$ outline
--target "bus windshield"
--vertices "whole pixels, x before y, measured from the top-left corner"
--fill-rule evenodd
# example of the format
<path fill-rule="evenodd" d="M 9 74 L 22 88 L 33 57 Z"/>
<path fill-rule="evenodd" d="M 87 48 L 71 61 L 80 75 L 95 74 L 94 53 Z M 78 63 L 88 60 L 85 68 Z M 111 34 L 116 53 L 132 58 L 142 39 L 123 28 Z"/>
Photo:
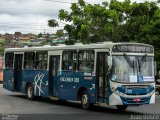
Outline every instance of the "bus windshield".
<path fill-rule="evenodd" d="M 113 56 L 113 60 L 112 75 L 111 80 L 118 82 L 130 83 L 145 82 L 154 82 L 154 66 L 153 57 L 147 56 L 148 55 L 140 56 L 130 56 L 125 54 L 121 56 Z"/>

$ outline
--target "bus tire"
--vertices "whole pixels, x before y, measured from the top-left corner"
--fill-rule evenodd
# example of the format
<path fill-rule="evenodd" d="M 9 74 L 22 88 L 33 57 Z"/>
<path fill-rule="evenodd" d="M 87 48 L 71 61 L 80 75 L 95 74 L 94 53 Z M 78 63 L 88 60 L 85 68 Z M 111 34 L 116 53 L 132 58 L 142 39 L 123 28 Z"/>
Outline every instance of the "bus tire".
<path fill-rule="evenodd" d="M 128 106 L 126 105 L 118 105 L 116 106 L 118 110 L 123 112 L 124 111 L 126 110 Z"/>
<path fill-rule="evenodd" d="M 81 107 L 84 109 L 89 109 L 91 106 L 89 95 L 87 90 L 83 91 L 83 92 L 81 96 Z"/>
<path fill-rule="evenodd" d="M 26 90 L 27 99 L 32 100 L 34 100 L 34 89 L 32 85 L 33 84 L 28 84 Z"/>

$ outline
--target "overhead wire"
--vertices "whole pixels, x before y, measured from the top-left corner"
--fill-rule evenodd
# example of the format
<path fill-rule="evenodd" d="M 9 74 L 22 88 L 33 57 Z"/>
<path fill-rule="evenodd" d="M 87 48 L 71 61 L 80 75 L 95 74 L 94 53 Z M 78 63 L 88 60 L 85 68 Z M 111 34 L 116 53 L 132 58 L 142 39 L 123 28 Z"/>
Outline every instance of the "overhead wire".
<path fill-rule="evenodd" d="M 29 29 L 27 30 L 30 31 L 30 29 L 38 30 L 42 30 L 46 29 L 44 30 L 54 31 L 54 29 L 50 27 L 46 24 L 42 23 L 34 23 L 36 24 L 32 23 L 27 23 L 11 22 L 0 22 L 0 27 L 6 29 L 4 30 L 8 30 L 10 28 L 19 30 L 22 29 L 22 31 Z M 25 9 L 20 6 L 9 6 L 9 5 L 6 7 L 0 7 L 0 10 L 5 9 L 19 10 L 23 11 L 27 9 L 26 7 Z M 63 4 L 68 3 L 66 4 L 70 3 L 70 4 L 73 2 L 69 1 L 64 0 L 66 1 L 56 0 L 44 0 L 47 1 L 62 3 L 65 3 Z M 34 9 L 32 10 L 53 10 L 54 8 L 53 6 L 51 9 L 51 5 L 49 8 L 43 8 L 39 7 L 33 8 L 30 10 Z M 57 22 L 64 25 L 59 25 L 58 28 L 64 27 L 65 24 L 69 24 L 61 21 L 59 21 Z M 77 0 L 78 1 L 73 1 L 75 2 L 79 1 Z M 19 8 L 17 7 L 21 7 Z M 31 8 L 28 8 L 29 9 Z"/>

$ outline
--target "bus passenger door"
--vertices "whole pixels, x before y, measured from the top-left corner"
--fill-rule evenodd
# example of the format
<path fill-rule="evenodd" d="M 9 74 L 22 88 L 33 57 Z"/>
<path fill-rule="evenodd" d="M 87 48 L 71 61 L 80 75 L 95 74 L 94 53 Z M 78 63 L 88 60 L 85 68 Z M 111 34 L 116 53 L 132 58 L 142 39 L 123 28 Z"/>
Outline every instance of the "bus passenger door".
<path fill-rule="evenodd" d="M 48 93 L 49 91 L 49 96 L 58 96 L 58 89 L 59 91 L 58 86 L 58 76 L 59 70 L 60 60 L 60 56 L 58 55 L 54 56 L 50 56 L 50 60 L 49 64 L 50 62 L 49 67 L 49 83 L 48 88 L 49 86 L 49 90 Z"/>
<path fill-rule="evenodd" d="M 108 85 L 108 81 L 109 83 L 108 78 L 108 64 L 107 60 L 109 53 L 105 52 L 98 52 L 97 55 L 96 75 L 97 75 L 96 82 L 97 96 L 97 100 L 98 102 L 102 102 L 109 103 L 107 102 L 108 96 L 108 90 L 107 92 Z"/>
<path fill-rule="evenodd" d="M 22 66 L 23 54 L 15 54 L 14 65 L 14 91 L 20 91 L 21 90 L 22 82 Z"/>

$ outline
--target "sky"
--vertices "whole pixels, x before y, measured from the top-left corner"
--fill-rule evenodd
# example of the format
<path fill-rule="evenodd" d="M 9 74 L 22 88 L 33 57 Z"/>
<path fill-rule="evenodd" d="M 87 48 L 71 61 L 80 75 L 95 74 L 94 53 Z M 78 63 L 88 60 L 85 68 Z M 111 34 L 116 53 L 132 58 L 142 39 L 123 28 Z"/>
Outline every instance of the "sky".
<path fill-rule="evenodd" d="M 79 0 L 0 0 L 0 34 L 10 33 L 12 34 L 15 32 L 21 32 L 25 34 L 28 33 L 32 33 L 36 34 L 43 33 L 54 33 L 59 29 L 63 29 L 65 23 L 60 21 L 58 18 L 58 13 L 60 9 L 66 9 L 68 12 L 72 2 L 76 2 Z M 48 27 L 48 20 L 51 19 L 55 19 L 59 21 L 59 27 L 55 28 Z M 84 0 L 88 3 L 95 4 L 100 3 L 103 1 L 107 1 L 105 0 Z M 133 3 L 133 1 L 142 2 L 146 0 L 131 0 Z M 124 0 L 120 0 L 118 1 L 122 1 Z"/>

